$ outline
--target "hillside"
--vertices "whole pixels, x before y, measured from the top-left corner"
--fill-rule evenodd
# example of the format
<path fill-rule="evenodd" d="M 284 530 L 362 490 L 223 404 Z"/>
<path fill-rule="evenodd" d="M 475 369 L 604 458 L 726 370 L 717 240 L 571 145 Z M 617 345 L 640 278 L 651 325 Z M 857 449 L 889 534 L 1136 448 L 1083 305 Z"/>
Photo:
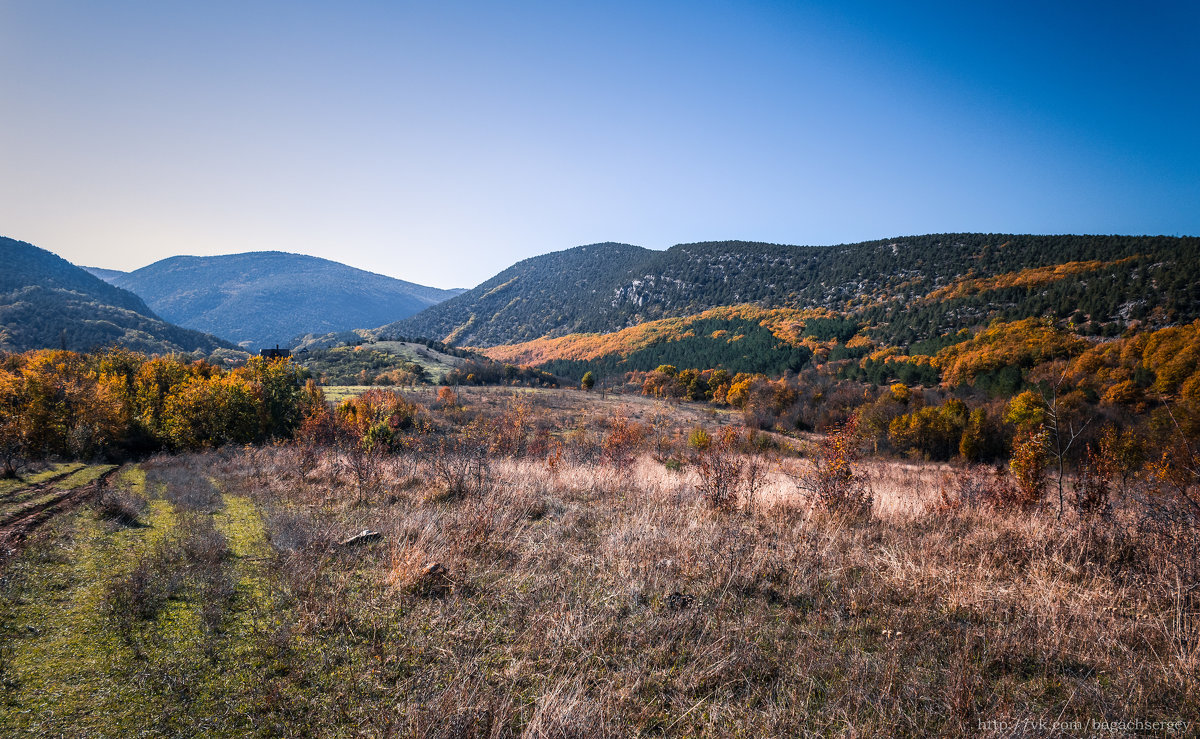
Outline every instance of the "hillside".
<path fill-rule="evenodd" d="M 166 319 L 191 328 L 211 332 L 253 350 L 278 343 L 283 344 L 300 335 L 310 333 L 322 334 L 378 325 L 414 314 L 459 292 L 428 287 L 361 270 L 321 258 L 278 252 L 256 252 L 212 257 L 177 256 L 165 259 L 124 275 L 115 276 L 112 282 L 141 296 L 151 308 Z"/>
<path fill-rule="evenodd" d="M 442 381 L 446 374 L 466 362 L 466 358 L 445 353 L 420 343 L 396 341 L 382 341 L 326 348 L 306 349 L 294 355 L 294 361 L 309 371 L 322 385 L 359 385 L 378 384 L 409 385 Z"/>
<path fill-rule="evenodd" d="M 78 351 L 116 343 L 143 352 L 211 351 L 233 346 L 208 334 L 182 328 L 163 321 L 138 297 L 129 291 L 116 287 L 47 251 L 21 241 L 0 237 L 0 262 L 6 266 L 0 273 L 0 350 L 7 351 L 63 347 Z"/>
<path fill-rule="evenodd" d="M 828 358 L 831 341 L 845 343 L 860 330 L 859 324 L 820 310 L 766 309 L 748 305 L 714 308 L 695 315 L 651 321 L 610 333 L 582 333 L 486 348 L 482 353 L 495 361 L 538 367 L 561 376 L 578 379 L 587 370 L 604 376 L 635 370 L 648 371 L 666 363 L 685 367 L 721 368 L 734 372 L 762 373 L 774 376 L 801 370 L 817 356 Z"/>
<path fill-rule="evenodd" d="M 627 304 L 612 297 L 651 268 L 660 253 L 627 244 L 599 243 L 547 254 L 521 261 L 478 286 L 417 315 L 382 327 L 377 333 L 382 337 L 397 335 L 424 336 L 460 345 L 485 346 L 528 340 L 551 334 L 555 335 L 630 325 L 631 317 Z"/>
<path fill-rule="evenodd" d="M 80 268 L 89 273 L 111 284 L 117 279 L 129 273 L 124 271 L 97 267 L 81 266 Z"/>
<path fill-rule="evenodd" d="M 1043 236 L 988 234 L 934 234 L 831 246 L 804 247 L 733 241 L 678 245 L 662 252 L 621 244 L 596 244 L 532 258 L 519 263 L 473 289 L 410 318 L 380 328 L 377 335 L 421 335 L 462 345 L 486 347 L 578 333 L 612 332 L 659 319 L 694 315 L 715 307 L 745 304 L 774 308 L 830 310 L 868 323 L 875 338 L 901 346 L 997 319 L 1009 320 L 1048 314 L 1072 319 L 1086 332 L 1116 336 L 1133 322 L 1157 326 L 1200 318 L 1200 238 L 1109 236 Z"/>

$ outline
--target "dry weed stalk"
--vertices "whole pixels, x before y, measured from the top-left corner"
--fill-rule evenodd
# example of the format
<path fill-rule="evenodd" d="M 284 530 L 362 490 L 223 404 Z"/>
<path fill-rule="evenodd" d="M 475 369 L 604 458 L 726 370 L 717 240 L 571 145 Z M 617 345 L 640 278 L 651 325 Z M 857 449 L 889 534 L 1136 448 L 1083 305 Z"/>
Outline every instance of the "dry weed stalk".
<path fill-rule="evenodd" d="M 800 460 L 749 447 L 743 432 L 715 433 L 684 473 L 669 470 L 652 455 L 664 447 L 619 442 L 629 431 L 596 419 L 595 409 L 532 409 L 526 445 L 496 443 L 494 419 L 506 417 L 503 401 L 480 392 L 469 417 L 459 411 L 415 453 L 381 457 L 375 469 L 383 488 L 462 487 L 456 496 L 373 496 L 357 507 L 346 505 L 358 484 L 350 470 L 321 461 L 307 476 L 287 476 L 299 451 L 276 449 L 202 460 L 177 479 L 167 468 L 185 461 L 164 459 L 151 480 L 178 483 L 200 466 L 223 478 L 222 489 L 250 497 L 262 512 L 273 554 L 265 575 L 290 631 L 255 634 L 253 648 L 282 667 L 248 690 L 286 733 L 448 736 L 743 735 L 863 734 L 974 735 L 990 716 L 1073 719 L 1122 713 L 1159 718 L 1196 710 L 1196 669 L 1195 526 L 1186 501 L 1196 486 L 1178 467 L 1132 481 L 1140 498 L 1126 498 L 1099 459 L 1075 492 L 1080 519 L 1058 522 L 1048 508 L 1023 508 L 1010 471 L 859 460 L 853 424 L 834 430 L 794 478 L 823 516 L 791 494 L 761 505 L 769 462 L 800 469 Z M 682 415 L 654 426 L 677 455 L 696 419 Z M 387 545 L 346 550 L 329 544 L 366 526 L 383 532 Z M 207 508 L 210 491 L 176 489 L 172 496 Z M 743 501 L 752 515 L 707 515 L 707 506 L 730 511 Z"/>

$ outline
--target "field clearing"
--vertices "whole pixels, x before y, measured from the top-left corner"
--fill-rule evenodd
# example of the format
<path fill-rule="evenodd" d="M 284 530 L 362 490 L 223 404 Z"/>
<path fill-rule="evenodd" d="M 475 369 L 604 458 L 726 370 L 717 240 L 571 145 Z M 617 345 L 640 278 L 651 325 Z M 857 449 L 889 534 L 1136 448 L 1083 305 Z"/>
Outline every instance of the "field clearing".
<path fill-rule="evenodd" d="M 460 388 L 457 406 L 435 409 L 433 389 L 414 394 L 440 431 L 406 438 L 390 453 L 368 453 L 358 446 L 291 444 L 155 458 L 109 478 L 129 518 L 102 507 L 80 508 L 49 521 L 11 564 L 0 588 L 0 724 L 27 735 L 404 736 L 1013 736 L 1003 721 L 1191 720 L 1200 706 L 1199 655 L 1190 622 L 1179 622 L 1165 563 L 1123 507 L 1106 526 L 1053 512 L 947 503 L 947 491 L 965 484 L 962 468 L 887 459 L 858 463 L 873 492 L 869 513 L 852 515 L 821 507 L 803 486 L 815 440 L 772 436 L 722 457 L 734 465 L 758 463 L 761 476 L 726 508 L 713 508 L 702 496 L 705 457 L 691 444 L 700 425 L 716 440 L 729 417 L 694 406 L 566 391 Z"/>
<path fill-rule="evenodd" d="M 83 463 L 77 462 L 54 463 L 41 470 L 14 478 L 0 480 L 0 496 L 7 496 L 30 486 L 41 484 L 56 478 L 62 477 L 84 467 Z"/>
<path fill-rule="evenodd" d="M 680 402 L 641 395 L 594 391 L 585 391 L 573 388 L 542 388 L 487 386 L 458 386 L 453 389 L 466 407 L 495 411 L 520 402 L 528 403 L 536 407 L 539 412 L 563 418 L 605 417 L 666 424 L 678 429 L 685 429 L 695 425 L 720 426 L 742 423 L 741 412 L 727 407 L 720 408 L 694 403 Z M 435 386 L 420 386 L 398 390 L 423 405 L 433 405 L 439 388 Z"/>
<path fill-rule="evenodd" d="M 369 382 L 380 373 L 400 368 L 409 363 L 419 365 L 430 381 L 441 382 L 447 373 L 467 362 L 464 358 L 440 352 L 415 342 L 375 341 L 372 342 L 297 353 L 293 355 L 293 360 L 319 377 L 325 377 L 331 385 L 341 382 Z"/>
<path fill-rule="evenodd" d="M 322 387 L 326 400 L 336 404 L 348 398 L 356 397 L 372 389 L 377 389 L 377 386 L 357 385 L 331 385 Z"/>
<path fill-rule="evenodd" d="M 18 545 L 38 527 L 55 516 L 80 504 L 100 489 L 106 477 L 116 469 L 116 465 L 58 464 L 18 481 L 16 485 L 8 486 L 7 491 L 0 495 L 0 575 L 6 560 L 18 553 Z"/>

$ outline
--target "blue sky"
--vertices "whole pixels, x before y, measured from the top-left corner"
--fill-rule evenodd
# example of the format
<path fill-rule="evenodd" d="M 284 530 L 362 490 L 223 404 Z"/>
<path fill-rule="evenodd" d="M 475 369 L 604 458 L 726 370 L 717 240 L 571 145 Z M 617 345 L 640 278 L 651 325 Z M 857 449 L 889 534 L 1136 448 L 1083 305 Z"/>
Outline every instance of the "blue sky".
<path fill-rule="evenodd" d="M 0 0 L 0 233 L 35 243 L 77 263 L 129 270 L 168 256 L 276 249 L 322 256 L 428 285 L 472 286 L 523 257 L 610 239 L 656 248 L 697 240 L 741 239 L 824 245 L 933 231 L 1200 235 L 1200 4 L 1194 3 L 503 2 L 87 2 Z"/>

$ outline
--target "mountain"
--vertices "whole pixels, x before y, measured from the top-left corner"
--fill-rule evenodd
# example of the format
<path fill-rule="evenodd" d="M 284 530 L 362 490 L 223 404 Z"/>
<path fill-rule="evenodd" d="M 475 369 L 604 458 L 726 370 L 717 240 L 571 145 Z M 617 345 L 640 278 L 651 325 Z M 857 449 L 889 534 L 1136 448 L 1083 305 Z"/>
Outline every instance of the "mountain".
<path fill-rule="evenodd" d="M 821 309 L 868 324 L 875 337 L 900 347 L 998 319 L 1011 320 L 1048 314 L 1086 325 L 1088 331 L 1113 335 L 1131 324 L 1164 325 L 1200 318 L 1200 238 L 1189 237 L 969 234 L 933 234 L 829 246 L 806 247 L 736 241 L 681 244 L 661 252 L 614 242 L 585 246 L 523 260 L 475 288 L 413 316 L 377 329 L 377 336 L 423 336 L 463 346 L 488 347 L 580 333 L 610 333 L 660 319 L 697 315 L 711 308 L 747 304 L 766 308 Z"/>
<path fill-rule="evenodd" d="M 96 267 L 81 266 L 80 268 L 93 275 L 111 284 L 117 279 L 127 274 L 125 271 Z"/>
<path fill-rule="evenodd" d="M 661 253 L 633 245 L 607 242 L 578 247 L 523 260 L 476 287 L 412 317 L 382 327 L 378 332 L 382 336 L 402 335 L 430 337 L 451 344 L 485 346 L 534 339 L 545 335 L 609 329 L 629 321 L 638 322 L 647 314 L 627 312 L 627 305 L 620 297 L 625 286 L 636 282 L 645 271 L 652 268 Z"/>
<path fill-rule="evenodd" d="M 124 275 L 113 277 L 113 283 L 140 295 L 157 314 L 186 327 L 214 333 L 252 350 L 275 344 L 284 344 L 301 334 L 322 334 L 378 325 L 411 315 L 461 292 L 427 287 L 358 269 L 317 257 L 277 252 L 254 252 L 212 257 L 177 256 L 165 259 Z"/>
<path fill-rule="evenodd" d="M 113 344 L 119 344 L 138 351 L 161 353 L 199 350 L 208 353 L 220 348 L 233 348 L 230 344 L 207 334 L 178 327 L 162 320 L 135 294 L 107 283 L 46 250 L 10 238 L 0 237 L 0 305 L 0 350 L 7 351 L 64 347 L 75 351 Z"/>

